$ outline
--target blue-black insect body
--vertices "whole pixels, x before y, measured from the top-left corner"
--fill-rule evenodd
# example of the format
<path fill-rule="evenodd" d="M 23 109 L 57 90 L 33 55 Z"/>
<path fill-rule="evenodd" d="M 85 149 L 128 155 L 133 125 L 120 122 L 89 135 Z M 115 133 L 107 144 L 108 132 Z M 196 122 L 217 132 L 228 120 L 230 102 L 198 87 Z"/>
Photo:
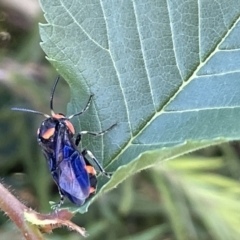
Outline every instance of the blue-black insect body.
<path fill-rule="evenodd" d="M 67 117 L 61 113 L 57 114 L 53 112 L 53 98 L 56 86 L 60 77 L 57 77 L 54 84 L 51 95 L 50 102 L 51 116 L 37 111 L 19 108 L 12 108 L 12 110 L 23 111 L 44 115 L 46 118 L 39 127 L 37 138 L 48 164 L 48 166 L 54 180 L 58 187 L 61 198 L 60 202 L 54 208 L 58 208 L 63 204 L 65 195 L 71 202 L 77 205 L 82 205 L 88 197 L 96 192 L 97 181 L 95 168 L 91 165 L 86 156 L 90 157 L 95 163 L 99 169 L 105 176 L 110 177 L 110 174 L 106 173 L 97 160 L 90 151 L 87 150 L 79 151 L 78 146 L 81 140 L 81 136 L 84 134 L 89 134 L 94 136 L 98 136 L 102 135 L 114 127 L 116 123 L 104 131 L 98 133 L 85 131 L 79 132 L 75 137 L 75 131 L 70 119 L 83 113 L 87 110 L 90 105 L 93 95 L 91 95 L 85 107 L 82 111 Z"/>

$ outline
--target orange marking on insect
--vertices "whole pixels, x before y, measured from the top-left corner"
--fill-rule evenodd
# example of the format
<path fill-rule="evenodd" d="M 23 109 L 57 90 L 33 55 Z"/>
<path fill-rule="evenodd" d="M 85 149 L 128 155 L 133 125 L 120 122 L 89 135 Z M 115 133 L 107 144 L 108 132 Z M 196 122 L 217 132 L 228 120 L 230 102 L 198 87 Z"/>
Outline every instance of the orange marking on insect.
<path fill-rule="evenodd" d="M 55 128 L 49 128 L 42 136 L 42 138 L 47 139 L 48 139 L 53 136 L 54 132 L 55 132 Z"/>
<path fill-rule="evenodd" d="M 75 130 L 72 124 L 69 120 L 65 120 L 65 122 L 68 128 L 71 132 L 73 134 L 75 134 Z"/>
<path fill-rule="evenodd" d="M 95 171 L 94 167 L 87 165 L 86 164 L 85 168 L 88 173 L 94 175 L 96 175 L 96 171 Z"/>
<path fill-rule="evenodd" d="M 97 190 L 93 187 L 90 187 L 90 188 L 89 192 L 92 193 L 93 193 Z"/>

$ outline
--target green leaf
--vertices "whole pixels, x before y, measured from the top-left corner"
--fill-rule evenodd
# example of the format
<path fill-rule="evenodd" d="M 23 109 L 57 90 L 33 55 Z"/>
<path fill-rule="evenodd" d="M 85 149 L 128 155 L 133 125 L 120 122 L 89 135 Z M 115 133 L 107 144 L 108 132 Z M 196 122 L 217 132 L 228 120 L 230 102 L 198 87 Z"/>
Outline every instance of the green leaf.
<path fill-rule="evenodd" d="M 90 94 L 94 93 L 94 101 L 87 113 L 76 119 L 74 123 L 77 130 L 102 131 L 117 122 L 118 126 L 102 137 L 96 138 L 84 136 L 83 147 L 91 150 L 107 170 L 115 172 L 113 178 L 101 189 L 107 179 L 100 178 L 99 190 L 110 190 L 127 177 L 160 161 L 166 160 L 197 149 L 222 142 L 240 139 L 240 38 L 240 27 L 239 23 L 240 9 L 240 2 L 223 0 L 214 1 L 155 1 L 151 0 L 129 1 L 116 1 L 108 0 L 98 1 L 40 0 L 47 24 L 40 24 L 41 45 L 48 58 L 69 84 L 71 91 L 71 102 L 68 107 L 68 114 L 80 111 L 85 105 Z"/>
<path fill-rule="evenodd" d="M 215 239 L 219 240 L 232 239 L 239 239 L 240 231 L 239 227 L 240 221 L 240 201 L 239 203 L 240 192 L 239 181 L 220 175 L 212 170 L 217 167 L 227 168 L 224 161 L 219 158 L 197 159 L 195 168 L 190 171 L 189 166 L 194 162 L 192 158 L 185 157 L 166 162 L 160 166 L 155 167 L 150 175 L 154 181 L 156 188 L 156 193 L 158 193 L 161 200 L 162 207 L 170 221 L 170 225 L 174 233 L 176 239 Z M 209 169 L 203 167 L 205 164 L 212 165 Z M 187 168 L 182 167 L 185 163 Z M 207 236 L 203 237 L 204 232 Z M 199 164 L 201 160 L 203 163 Z"/>
<path fill-rule="evenodd" d="M 152 227 L 151 228 L 134 235 L 131 235 L 125 238 L 121 238 L 120 240 L 149 240 L 160 239 L 160 238 L 164 239 L 166 233 L 169 229 L 169 227 L 165 224 L 163 225 L 159 225 Z"/>

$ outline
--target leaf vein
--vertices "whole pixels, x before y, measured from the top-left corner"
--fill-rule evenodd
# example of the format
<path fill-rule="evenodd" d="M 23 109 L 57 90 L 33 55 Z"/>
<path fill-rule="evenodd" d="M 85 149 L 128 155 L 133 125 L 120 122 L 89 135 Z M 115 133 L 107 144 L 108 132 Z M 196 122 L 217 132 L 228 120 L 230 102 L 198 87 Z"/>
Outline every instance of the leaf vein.
<path fill-rule="evenodd" d="M 121 83 L 120 73 L 119 75 L 119 73 L 116 65 L 111 52 L 111 45 L 109 44 L 109 51 L 108 49 L 109 55 L 110 57 L 114 68 L 116 73 L 119 84 L 119 86 L 121 90 L 123 98 L 124 103 L 126 110 L 127 117 L 128 121 L 127 121 L 128 123 L 131 135 L 132 138 L 132 131 L 130 123 L 130 115 L 127 103 L 126 97 L 124 91 L 124 89 Z M 102 0 L 100 0 L 100 4 L 102 9 L 103 14 L 106 24 L 107 39 L 108 38 L 109 38 L 108 31 L 108 26 L 107 21 L 105 15 L 106 15 L 104 9 L 103 5 L 102 4 Z M 109 39 L 108 40 L 109 43 Z"/>
<path fill-rule="evenodd" d="M 104 50 L 107 51 L 109 50 L 105 48 L 92 38 L 87 32 L 75 18 L 71 13 L 66 7 L 63 3 L 62 0 L 60 0 L 60 2 L 65 11 L 66 11 L 73 20 L 77 26 L 81 29 L 88 38 L 99 47 Z"/>
<path fill-rule="evenodd" d="M 183 80 L 183 79 L 181 71 L 178 63 L 177 58 L 175 47 L 175 45 L 174 38 L 175 40 L 174 33 L 172 23 L 174 21 L 171 21 L 170 12 L 170 10 L 169 5 L 167 0 L 166 3 L 168 12 L 169 20 L 170 30 L 171 28 L 172 39 L 173 51 L 175 58 L 176 65 L 180 76 L 181 76 L 182 82 Z"/>
<path fill-rule="evenodd" d="M 174 113 L 172 114 L 179 113 L 195 112 L 196 112 L 212 110 L 228 109 L 233 109 L 240 108 L 240 105 L 236 105 L 232 106 L 224 106 L 214 107 L 198 108 L 189 109 L 179 110 L 171 110 L 173 111 L 169 110 L 163 112 L 165 113 L 169 113 L 167 114 Z"/>
<path fill-rule="evenodd" d="M 136 5 L 134 0 L 132 0 L 135 19 L 136 19 L 136 26 L 139 38 L 139 43 L 140 41 L 142 55 L 143 59 L 144 67 L 147 77 L 147 79 L 149 86 L 151 94 L 151 96 L 153 104 L 155 111 L 156 113 L 156 105 L 154 101 L 153 94 L 153 88 L 151 83 L 150 76 L 147 65 L 146 60 L 145 52 L 143 46 L 143 44 L 141 40 L 141 32 L 139 26 L 138 14 L 136 12 Z"/>

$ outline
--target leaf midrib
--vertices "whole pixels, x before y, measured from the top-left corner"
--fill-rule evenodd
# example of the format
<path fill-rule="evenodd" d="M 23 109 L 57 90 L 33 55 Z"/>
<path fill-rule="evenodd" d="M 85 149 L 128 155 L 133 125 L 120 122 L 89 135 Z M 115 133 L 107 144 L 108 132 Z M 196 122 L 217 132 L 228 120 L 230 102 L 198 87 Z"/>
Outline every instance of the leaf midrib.
<path fill-rule="evenodd" d="M 123 147 L 119 153 L 115 155 L 115 156 L 112 160 L 108 165 L 108 166 L 112 164 L 125 150 L 133 144 L 131 144 L 147 127 L 150 123 L 160 115 L 163 113 L 169 112 L 171 111 L 166 111 L 164 110 L 175 98 L 182 90 L 187 85 L 192 82 L 192 80 L 198 77 L 197 73 L 201 68 L 201 67 L 205 65 L 208 61 L 215 53 L 219 51 L 223 51 L 224 50 L 219 50 L 219 47 L 237 24 L 240 18 L 240 17 L 238 17 L 232 26 L 226 33 L 219 43 L 218 43 L 214 49 L 204 61 L 199 64 L 197 68 L 193 71 L 192 75 L 189 77 L 188 81 L 183 81 L 176 92 L 166 103 L 162 108 L 160 111 L 156 111 L 150 119 L 149 121 L 146 121 L 146 123 L 139 132 L 138 132 L 131 138 L 129 140 L 125 146 Z M 188 110 L 183 110 L 185 111 L 173 111 L 176 112 L 187 112 Z M 200 109 L 195 109 L 197 110 L 189 110 L 190 111 L 199 111 Z M 220 108 L 208 108 L 211 109 L 220 109 Z M 230 108 L 236 108 L 236 106 L 232 107 L 227 107 Z M 201 110 L 206 110 L 205 108 Z"/>

